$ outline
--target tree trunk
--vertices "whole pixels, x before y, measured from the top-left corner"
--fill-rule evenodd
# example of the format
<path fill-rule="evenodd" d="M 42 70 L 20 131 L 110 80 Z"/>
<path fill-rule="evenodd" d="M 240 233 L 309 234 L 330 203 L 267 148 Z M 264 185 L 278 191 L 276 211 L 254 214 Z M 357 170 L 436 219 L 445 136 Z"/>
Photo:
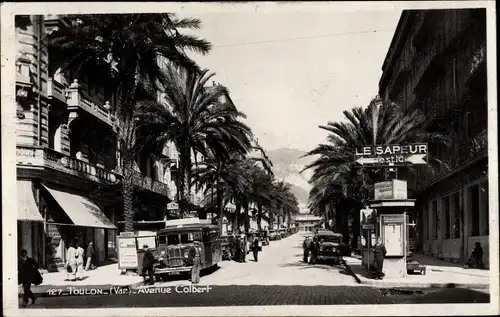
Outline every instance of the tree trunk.
<path fill-rule="evenodd" d="M 242 208 L 241 203 L 236 203 L 235 218 L 235 225 L 233 229 L 233 234 L 235 234 L 239 232 L 240 225 L 240 221 L 241 209 Z"/>
<path fill-rule="evenodd" d="M 219 215 L 218 224 L 221 235 L 223 231 L 223 223 L 224 211 L 223 192 L 223 184 L 219 182 L 217 185 L 217 191 L 216 195 L 218 211 L 219 211 Z"/>
<path fill-rule="evenodd" d="M 257 227 L 259 232 L 261 231 L 261 227 L 262 213 L 262 205 L 260 204 L 258 204 L 257 221 Z"/>
<path fill-rule="evenodd" d="M 249 231 L 249 204 L 250 203 L 246 202 L 245 207 L 245 221 L 244 225 L 245 231 L 247 234 Z"/>
<path fill-rule="evenodd" d="M 133 203 L 133 163 L 131 159 L 130 155 L 125 155 L 123 159 L 123 168 L 122 191 L 123 207 L 125 222 L 125 232 L 134 232 L 133 223 L 134 214 Z"/>
<path fill-rule="evenodd" d="M 191 194 L 190 189 L 190 175 L 191 161 L 189 146 L 184 145 L 179 149 L 179 158 L 180 156 L 179 165 L 180 178 L 179 187 L 179 196 L 180 200 L 179 202 L 179 206 L 181 217 L 183 217 L 189 212 L 191 200 L 190 198 Z"/>

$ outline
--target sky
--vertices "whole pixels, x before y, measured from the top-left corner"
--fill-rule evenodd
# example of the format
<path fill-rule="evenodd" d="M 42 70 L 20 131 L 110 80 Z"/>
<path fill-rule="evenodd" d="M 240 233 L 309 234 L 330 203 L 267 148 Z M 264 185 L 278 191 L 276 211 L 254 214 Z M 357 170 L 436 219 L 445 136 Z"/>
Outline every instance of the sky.
<path fill-rule="evenodd" d="M 202 20 L 202 28 L 194 34 L 210 41 L 213 46 L 212 51 L 206 56 L 190 54 L 202 68 L 207 68 L 216 74 L 214 80 L 227 87 L 236 106 L 247 115 L 246 123 L 250 125 L 260 144 L 267 150 L 290 148 L 306 151 L 326 141 L 327 132 L 317 127 L 330 121 L 343 121 L 342 111 L 357 106 L 366 106 L 378 91 L 378 83 L 382 72 L 381 68 L 401 13 L 400 9 L 389 11 L 325 12 L 252 12 L 195 14 L 190 16 Z"/>

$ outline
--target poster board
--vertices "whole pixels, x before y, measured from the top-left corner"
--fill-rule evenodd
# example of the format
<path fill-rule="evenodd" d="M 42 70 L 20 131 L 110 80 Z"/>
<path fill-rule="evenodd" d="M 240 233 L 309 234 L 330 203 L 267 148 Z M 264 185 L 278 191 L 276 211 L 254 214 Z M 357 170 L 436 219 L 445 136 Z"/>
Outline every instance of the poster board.
<path fill-rule="evenodd" d="M 382 215 L 382 226 L 383 242 L 386 248 L 387 252 L 386 256 L 404 256 L 406 247 L 405 238 L 406 231 L 404 227 L 404 215 L 400 214 L 395 214 L 391 215 Z"/>
<path fill-rule="evenodd" d="M 118 265 L 119 269 L 138 269 L 138 262 L 137 249 L 136 238 L 133 236 L 125 235 L 118 237 L 118 259 L 119 257 Z"/>

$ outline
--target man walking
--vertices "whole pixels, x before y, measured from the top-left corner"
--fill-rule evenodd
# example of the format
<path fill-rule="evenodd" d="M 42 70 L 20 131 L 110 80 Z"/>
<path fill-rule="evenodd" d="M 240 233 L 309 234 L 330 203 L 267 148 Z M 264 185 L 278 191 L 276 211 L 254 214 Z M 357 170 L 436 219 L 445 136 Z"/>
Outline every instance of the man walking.
<path fill-rule="evenodd" d="M 142 246 L 145 251 L 142 264 L 142 273 L 144 281 L 144 284 L 146 284 L 146 276 L 148 276 L 148 285 L 154 285 L 154 274 L 153 269 L 155 261 L 156 261 L 153 255 L 146 244 Z"/>
<path fill-rule="evenodd" d="M 87 247 L 86 254 L 86 265 L 85 270 L 87 270 L 87 271 L 91 269 L 93 260 L 94 252 L 93 243 L 94 242 L 90 241 Z"/>
<path fill-rule="evenodd" d="M 22 306 L 25 307 L 27 306 L 29 299 L 31 299 L 33 305 L 37 299 L 31 290 L 31 283 L 39 285 L 42 281 L 37 281 L 37 279 L 41 279 L 40 273 L 38 272 L 39 266 L 37 262 L 33 259 L 27 256 L 27 251 L 24 249 L 22 249 L 19 254 L 18 269 L 18 283 L 22 284 L 24 293 Z"/>
<path fill-rule="evenodd" d="M 259 239 L 255 234 L 252 244 L 252 250 L 255 262 L 258 262 L 259 242 L 260 244 Z"/>
<path fill-rule="evenodd" d="M 201 248 L 200 247 L 200 242 L 198 241 L 194 241 L 194 244 L 190 251 L 190 256 L 193 262 L 193 265 L 191 271 L 191 282 L 194 284 L 198 284 L 200 279 L 201 262 L 200 255 Z"/>

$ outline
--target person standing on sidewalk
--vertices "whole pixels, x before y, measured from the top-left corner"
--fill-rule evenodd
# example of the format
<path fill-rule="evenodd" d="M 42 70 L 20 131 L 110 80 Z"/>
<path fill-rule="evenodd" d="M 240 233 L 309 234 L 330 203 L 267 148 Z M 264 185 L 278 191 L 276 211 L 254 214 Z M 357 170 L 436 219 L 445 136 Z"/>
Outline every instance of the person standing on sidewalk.
<path fill-rule="evenodd" d="M 76 259 L 76 263 L 77 267 L 76 276 L 77 280 L 83 280 L 84 262 L 84 254 L 85 252 L 83 248 L 81 247 L 80 242 L 77 241 L 76 244 L 77 248 L 76 249 L 76 253 L 75 255 Z"/>
<path fill-rule="evenodd" d="M 309 264 L 316 264 L 317 260 L 319 245 L 317 237 L 314 237 L 313 240 L 310 245 L 311 255 Z"/>
<path fill-rule="evenodd" d="M 376 241 L 376 244 L 374 248 L 374 256 L 373 265 L 375 277 L 375 279 L 382 280 L 385 275 L 383 272 L 383 266 L 384 258 L 387 252 L 385 247 L 380 237 L 378 237 Z"/>
<path fill-rule="evenodd" d="M 76 257 L 76 251 L 77 253 L 76 244 L 76 240 L 73 240 L 70 244 L 70 246 L 67 251 L 66 258 L 66 266 L 68 274 L 68 279 L 71 281 L 76 281 L 77 264 Z"/>
<path fill-rule="evenodd" d="M 258 262 L 259 243 L 259 238 L 255 234 L 252 244 L 252 249 L 255 263 L 256 262 Z"/>
<path fill-rule="evenodd" d="M 309 253 L 309 249 L 310 241 L 308 236 L 304 239 L 303 243 L 302 248 L 303 246 L 303 261 L 304 263 L 308 263 Z"/>
<path fill-rule="evenodd" d="M 92 267 L 93 258 L 94 254 L 93 242 L 91 241 L 90 241 L 87 247 L 86 254 L 86 265 L 85 270 L 89 271 Z"/>
<path fill-rule="evenodd" d="M 24 293 L 23 296 L 23 307 L 27 306 L 29 299 L 31 299 L 33 305 L 37 299 L 31 290 L 31 284 L 37 285 L 41 284 L 42 280 L 41 276 L 38 270 L 39 266 L 37 262 L 33 259 L 27 256 L 27 250 L 23 249 L 19 253 L 18 267 L 18 283 L 22 284 Z"/>
<path fill-rule="evenodd" d="M 200 252 L 201 250 L 199 241 L 194 241 L 194 244 L 190 251 L 190 256 L 193 262 L 193 265 L 191 271 L 191 282 L 194 284 L 198 284 L 200 279 L 201 261 L 201 257 Z"/>
<path fill-rule="evenodd" d="M 240 236 L 240 262 L 246 262 L 246 256 L 247 252 L 246 245 L 246 236 L 242 233 Z"/>

